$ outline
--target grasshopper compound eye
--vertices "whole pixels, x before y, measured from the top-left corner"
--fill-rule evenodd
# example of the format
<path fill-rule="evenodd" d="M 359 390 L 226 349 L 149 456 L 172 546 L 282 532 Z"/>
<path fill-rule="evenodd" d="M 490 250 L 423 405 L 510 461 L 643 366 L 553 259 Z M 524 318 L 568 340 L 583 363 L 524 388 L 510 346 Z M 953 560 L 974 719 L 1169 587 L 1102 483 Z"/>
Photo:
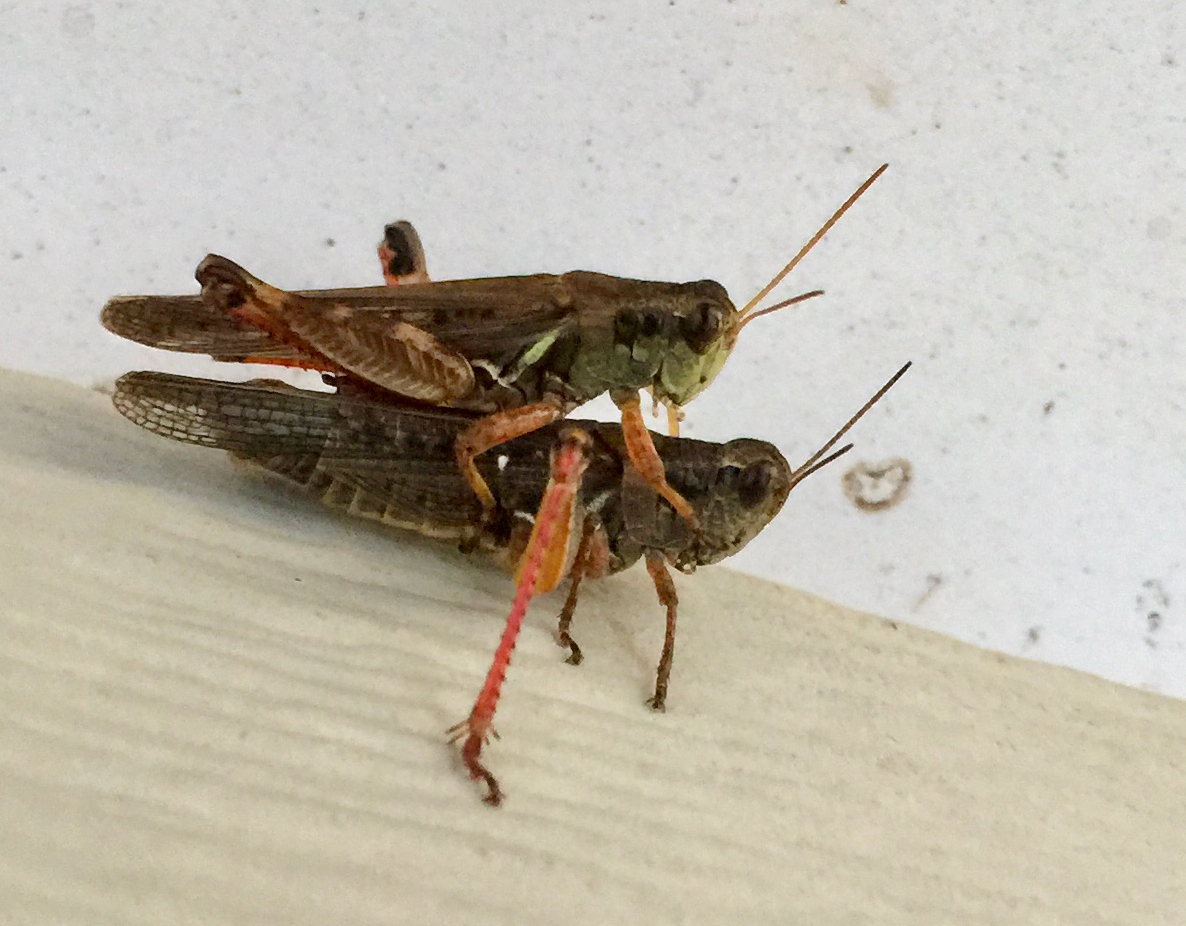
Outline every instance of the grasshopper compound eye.
<path fill-rule="evenodd" d="M 717 484 L 720 489 L 735 494 L 742 506 L 748 509 L 755 507 L 767 498 L 772 476 L 772 465 L 766 461 L 762 461 L 745 466 L 727 465 L 718 469 Z"/>
<path fill-rule="evenodd" d="M 690 313 L 679 318 L 679 328 L 682 338 L 695 353 L 703 355 L 711 345 L 719 339 L 724 327 L 726 313 L 720 304 L 708 302 L 700 302 Z"/>
<path fill-rule="evenodd" d="M 763 462 L 744 468 L 737 483 L 738 498 L 742 505 L 749 509 L 757 506 L 767 498 L 772 476 L 772 467 L 770 463 Z"/>

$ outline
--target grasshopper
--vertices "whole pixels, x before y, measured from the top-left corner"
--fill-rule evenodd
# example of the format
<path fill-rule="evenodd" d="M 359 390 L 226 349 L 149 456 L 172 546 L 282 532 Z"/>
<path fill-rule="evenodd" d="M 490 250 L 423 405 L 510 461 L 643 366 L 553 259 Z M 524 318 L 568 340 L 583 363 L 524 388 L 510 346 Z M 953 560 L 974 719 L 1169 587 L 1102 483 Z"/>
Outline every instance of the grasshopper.
<path fill-rule="evenodd" d="M 817 290 L 759 310 L 760 304 L 887 167 L 883 165 L 857 189 L 780 272 L 739 311 L 716 281 L 676 283 L 635 280 L 588 272 L 429 282 L 419 238 L 407 222 L 389 226 L 379 257 L 388 287 L 287 292 L 271 286 L 224 257 L 209 255 L 197 267 L 200 297 L 123 296 L 108 301 L 101 322 L 112 332 L 152 346 L 211 355 L 216 360 L 279 363 L 319 370 L 350 390 L 386 394 L 481 415 L 457 432 L 456 462 L 483 507 L 481 523 L 494 517 L 499 502 L 476 460 L 486 451 L 558 420 L 580 405 L 607 391 L 620 410 L 625 451 L 633 468 L 694 530 L 701 526 L 694 505 L 672 484 L 642 418 L 639 391 L 646 389 L 674 415 L 713 380 L 732 351 L 744 326 L 758 317 L 819 294 Z"/>
<path fill-rule="evenodd" d="M 571 584 L 560 614 L 557 637 L 576 665 L 583 654 L 569 633 L 582 580 L 616 573 L 643 558 L 666 613 L 666 630 L 650 707 L 664 710 L 672 667 L 678 599 L 668 566 L 687 573 L 740 551 L 778 513 L 794 485 L 850 449 L 851 444 L 829 453 L 849 429 L 906 371 L 908 363 L 805 464 L 793 470 L 775 446 L 746 438 L 722 444 L 651 434 L 671 483 L 691 505 L 702 528 L 696 532 L 630 465 L 622 426 L 599 422 L 567 422 L 584 434 L 578 465 L 568 458 L 569 477 L 558 482 L 571 501 L 567 515 L 535 517 L 549 497 L 549 458 L 558 440 L 558 425 L 549 425 L 519 437 L 476 461 L 496 500 L 495 517 L 484 520 L 476 548 L 510 571 L 535 559 L 535 566 L 520 575 L 519 592 L 528 595 L 552 589 L 567 575 Z M 340 393 L 311 392 L 271 382 L 228 383 L 153 372 L 133 372 L 118 379 L 113 398 L 116 409 L 139 426 L 178 441 L 224 449 L 304 487 L 335 508 L 440 539 L 458 541 L 485 515 L 482 506 L 456 468 L 453 447 L 473 419 L 465 413 Z M 470 775 L 486 782 L 491 804 L 501 800 L 499 786 L 477 757 L 490 725 L 509 650 L 504 644 L 471 717 L 456 729 Z M 536 526 L 563 523 L 550 541 L 533 533 Z M 544 548 L 533 554 L 533 536 Z"/>

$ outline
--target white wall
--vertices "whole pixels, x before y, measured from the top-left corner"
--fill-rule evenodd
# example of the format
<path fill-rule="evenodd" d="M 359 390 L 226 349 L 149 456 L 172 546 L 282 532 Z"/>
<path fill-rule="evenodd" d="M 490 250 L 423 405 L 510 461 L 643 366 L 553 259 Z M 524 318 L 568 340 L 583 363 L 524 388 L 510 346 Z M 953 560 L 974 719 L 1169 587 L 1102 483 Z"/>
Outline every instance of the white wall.
<path fill-rule="evenodd" d="M 896 3 L 692 2 L 617 4 L 239 4 L 196 1 L 185 4 L 8 4 L 0 15 L 0 365 L 95 384 L 132 367 L 209 372 L 211 366 L 117 342 L 96 323 L 103 300 L 115 292 L 192 291 L 192 269 L 208 250 L 223 253 L 286 288 L 365 284 L 377 280 L 373 247 L 386 220 L 405 216 L 420 228 L 435 278 L 589 269 L 654 279 L 717 278 L 744 302 L 877 164 L 892 168 L 804 264 L 784 293 L 822 286 L 826 298 L 754 325 L 715 386 L 689 408 L 688 434 L 717 440 L 744 434 L 775 441 L 792 460 L 805 457 L 905 359 L 917 366 L 854 433 L 857 459 L 907 456 L 916 475 L 906 502 L 883 514 L 859 514 L 840 492 L 841 465 L 798 488 L 783 515 L 734 565 L 854 605 L 998 648 L 1186 696 L 1186 572 L 1184 364 L 1186 31 L 1173 3 L 1157 1 L 1126 12 L 1107 2 Z"/>

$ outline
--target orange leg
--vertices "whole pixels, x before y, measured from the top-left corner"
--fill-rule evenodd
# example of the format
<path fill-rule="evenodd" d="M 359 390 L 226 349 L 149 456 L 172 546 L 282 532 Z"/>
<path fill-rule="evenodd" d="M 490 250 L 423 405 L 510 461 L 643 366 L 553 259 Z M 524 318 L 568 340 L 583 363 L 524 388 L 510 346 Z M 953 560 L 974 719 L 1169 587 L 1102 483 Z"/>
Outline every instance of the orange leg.
<path fill-rule="evenodd" d="M 514 576 L 517 587 L 526 582 L 526 575 L 531 574 L 532 594 L 537 595 L 554 590 L 565 576 L 570 545 L 577 518 L 577 493 L 581 478 L 588 464 L 591 438 L 580 428 L 567 427 L 562 429 L 553 450 L 550 479 L 529 539 Z"/>
<path fill-rule="evenodd" d="M 684 416 L 682 409 L 674 406 L 666 406 L 666 412 L 669 436 L 677 437 L 680 433 L 680 424 Z"/>
<path fill-rule="evenodd" d="M 648 549 L 646 553 L 646 565 L 656 589 L 660 603 L 666 608 L 666 627 L 664 644 L 657 670 L 654 696 L 647 702 L 653 710 L 660 712 L 665 711 L 665 702 L 673 660 L 678 599 L 673 581 L 666 567 L 664 556 L 660 551 Z"/>
<path fill-rule="evenodd" d="M 650 434 L 646 427 L 637 392 L 624 396 L 614 396 L 614 400 L 622 414 L 621 422 L 627 454 L 633 467 L 650 487 L 669 503 L 694 531 L 699 529 L 697 516 L 690 503 L 666 482 L 664 465 L 655 448 Z"/>
<path fill-rule="evenodd" d="M 584 431 L 574 428 L 563 430 L 552 454 L 550 477 L 537 514 L 534 529 L 516 576 L 516 591 L 504 630 L 483 687 L 468 718 L 448 730 L 450 742 L 462 741 L 462 759 L 471 778 L 485 782 L 487 790 L 484 801 L 496 807 L 504 799 L 498 782 L 480 761 L 481 748 L 492 736 L 497 738 L 492 722 L 510 660 L 529 601 L 534 594 L 555 584 L 547 573 L 554 565 L 559 550 L 559 559 L 562 563 L 572 525 L 572 514 L 582 475 L 587 467 L 590 439 Z"/>
<path fill-rule="evenodd" d="M 475 422 L 457 437 L 456 451 L 459 468 L 481 502 L 486 518 L 498 507 L 496 501 L 475 463 L 475 458 L 485 451 L 561 419 L 565 413 L 562 407 L 552 402 L 544 401 L 492 414 Z"/>
<path fill-rule="evenodd" d="M 202 289 L 203 300 L 209 305 L 216 306 L 230 315 L 261 329 L 284 343 L 306 350 L 313 356 L 320 356 L 316 351 L 308 348 L 297 339 L 282 320 L 290 295 L 260 280 L 235 263 L 218 255 L 210 254 L 200 262 L 195 272 L 195 277 Z"/>

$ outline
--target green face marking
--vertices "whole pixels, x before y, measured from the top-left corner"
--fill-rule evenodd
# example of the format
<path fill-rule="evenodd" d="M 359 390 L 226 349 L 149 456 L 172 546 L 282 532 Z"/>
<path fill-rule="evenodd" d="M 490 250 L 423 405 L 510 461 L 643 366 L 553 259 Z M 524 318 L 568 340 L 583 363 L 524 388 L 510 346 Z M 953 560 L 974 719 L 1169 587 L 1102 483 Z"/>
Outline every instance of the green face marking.
<path fill-rule="evenodd" d="M 653 384 L 657 398 L 669 405 L 682 406 L 701 392 L 717 375 L 731 352 L 733 340 L 730 336 L 738 315 L 723 287 L 713 281 L 685 284 L 686 296 L 676 315 L 671 341 L 663 356 Z"/>
<path fill-rule="evenodd" d="M 719 373 L 732 350 L 722 336 L 711 344 L 704 354 L 697 353 L 682 341 L 671 346 L 663 360 L 655 386 L 657 398 L 666 404 L 679 407 L 685 405 L 701 392 Z"/>

